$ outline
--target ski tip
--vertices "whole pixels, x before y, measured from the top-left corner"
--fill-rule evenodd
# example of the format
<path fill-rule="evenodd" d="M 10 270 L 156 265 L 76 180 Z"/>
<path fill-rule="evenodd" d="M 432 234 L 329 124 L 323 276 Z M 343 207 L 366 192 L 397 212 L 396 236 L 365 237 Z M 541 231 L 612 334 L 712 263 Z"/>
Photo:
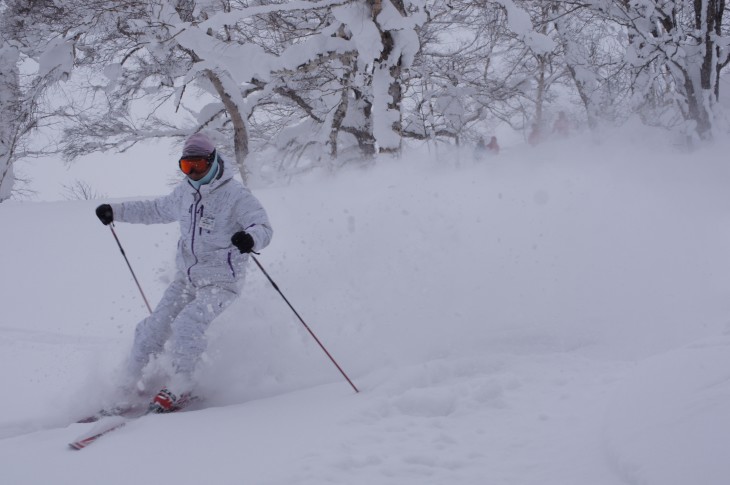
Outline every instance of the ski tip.
<path fill-rule="evenodd" d="M 100 419 L 98 415 L 92 415 L 80 419 L 75 422 L 78 424 L 85 424 L 97 422 Z"/>
<path fill-rule="evenodd" d="M 73 442 L 68 444 L 69 448 L 73 450 L 80 450 L 84 448 L 86 446 L 80 442 Z"/>
<path fill-rule="evenodd" d="M 97 440 L 102 434 L 91 436 L 87 438 L 81 439 L 77 441 L 69 443 L 69 447 L 74 450 L 80 450 L 85 448 L 89 445 Z"/>

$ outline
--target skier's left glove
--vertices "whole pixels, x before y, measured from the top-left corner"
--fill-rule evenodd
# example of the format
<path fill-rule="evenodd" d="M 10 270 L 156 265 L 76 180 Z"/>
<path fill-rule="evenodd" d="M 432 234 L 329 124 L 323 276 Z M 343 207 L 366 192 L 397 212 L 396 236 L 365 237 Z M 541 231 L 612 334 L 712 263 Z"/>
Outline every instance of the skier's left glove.
<path fill-rule="evenodd" d="M 244 231 L 239 231 L 232 236 L 231 241 L 234 246 L 242 253 L 248 253 L 252 252 L 254 245 L 254 241 L 251 235 Z"/>

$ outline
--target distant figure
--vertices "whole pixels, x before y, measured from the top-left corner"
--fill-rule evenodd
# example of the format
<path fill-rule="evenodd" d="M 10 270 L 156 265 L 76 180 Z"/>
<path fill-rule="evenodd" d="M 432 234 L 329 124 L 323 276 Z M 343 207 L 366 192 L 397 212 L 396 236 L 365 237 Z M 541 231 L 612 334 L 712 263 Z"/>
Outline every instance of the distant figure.
<path fill-rule="evenodd" d="M 486 145 L 486 150 L 490 153 L 494 154 L 495 155 L 499 154 L 500 150 L 500 147 L 497 141 L 497 137 L 496 136 L 492 136 L 490 140 L 489 144 Z"/>
<path fill-rule="evenodd" d="M 476 145 L 474 149 L 474 158 L 477 159 L 481 159 L 485 156 L 487 149 L 485 141 L 483 137 L 479 137 L 479 138 Z"/>
<path fill-rule="evenodd" d="M 553 133 L 562 137 L 568 137 L 570 130 L 570 124 L 564 111 L 560 111 L 556 120 L 553 126 Z"/>
<path fill-rule="evenodd" d="M 532 146 L 536 146 L 538 144 L 542 141 L 542 135 L 541 130 L 539 124 L 536 122 L 531 125 L 531 130 L 529 134 L 527 139 L 528 143 Z"/>
<path fill-rule="evenodd" d="M 474 151 L 474 155 L 476 159 L 482 159 L 486 155 L 498 155 L 500 148 L 497 142 L 496 136 L 492 136 L 489 143 L 487 144 L 482 136 L 479 138 Z"/>

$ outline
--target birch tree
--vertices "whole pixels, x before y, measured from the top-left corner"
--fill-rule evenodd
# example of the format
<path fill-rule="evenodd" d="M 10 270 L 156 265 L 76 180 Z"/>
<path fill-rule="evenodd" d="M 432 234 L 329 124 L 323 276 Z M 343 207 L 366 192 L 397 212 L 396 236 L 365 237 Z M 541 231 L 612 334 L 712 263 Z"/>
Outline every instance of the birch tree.
<path fill-rule="evenodd" d="M 65 155 L 71 159 L 90 152 L 108 149 L 124 150 L 142 140 L 154 137 L 181 137 L 204 128 L 221 134 L 218 142 L 227 147 L 226 138 L 233 140 L 231 153 L 245 180 L 246 176 L 245 160 L 250 150 L 250 129 L 259 108 L 267 118 L 272 113 L 283 116 L 283 125 L 291 129 L 298 114 L 300 123 L 308 119 L 310 135 L 316 131 L 327 133 L 320 141 L 330 144 L 333 157 L 344 133 L 354 136 L 363 154 L 372 154 L 376 146 L 385 151 L 397 149 L 400 145 L 402 88 L 401 77 L 419 48 L 416 26 L 421 22 L 422 8 L 417 0 L 342 0 L 267 2 L 252 6 L 237 2 L 193 2 L 189 0 L 129 1 L 93 0 L 82 6 L 46 1 L 45 8 L 29 10 L 22 1 L 10 2 L 12 19 L 27 25 L 39 19 L 46 27 L 40 34 L 69 46 L 76 71 L 75 97 L 81 104 L 65 113 L 75 124 L 65 132 Z M 28 29 L 15 29 L 18 38 L 29 47 L 33 42 Z M 185 113 L 185 122 L 170 112 Z M 300 129 L 299 139 L 307 138 Z M 273 28 L 261 31 L 263 25 Z"/>
<path fill-rule="evenodd" d="M 0 56 L 0 199 L 7 198 L 13 180 L 12 161 L 29 152 L 17 149 L 42 119 L 53 119 L 65 126 L 60 141 L 66 159 L 104 150 L 125 150 L 146 139 L 167 138 L 181 140 L 191 133 L 206 129 L 246 181 L 250 152 L 273 148 L 279 170 L 293 170 L 301 157 L 331 167 L 384 152 L 399 152 L 405 139 L 471 141 L 501 122 L 521 130 L 529 119 L 541 125 L 548 117 L 556 94 L 573 96 L 584 108 L 588 125 L 595 128 L 601 118 L 618 118 L 631 107 L 649 123 L 679 127 L 690 137 L 708 140 L 717 129 L 717 104 L 720 93 L 719 77 L 728 60 L 724 0 L 428 0 L 226 0 L 89 0 L 83 4 L 69 0 L 6 0 L 0 3 L 3 39 Z M 38 71 L 25 81 L 18 76 L 20 60 L 35 61 Z M 65 95 L 49 104 L 48 89 L 57 89 Z"/>
<path fill-rule="evenodd" d="M 479 3 L 468 0 L 434 1 L 427 6 L 428 20 L 418 29 L 421 45 L 406 83 L 407 112 L 403 133 L 404 137 L 422 140 L 447 140 L 459 144 L 461 140 L 476 138 L 475 134 L 489 118 L 504 115 L 505 101 L 515 93 L 514 88 L 501 72 L 501 67 L 506 21 L 505 12 L 494 3 Z"/>
<path fill-rule="evenodd" d="M 8 199 L 15 188 L 16 180 L 14 166 L 18 159 L 48 154 L 43 148 L 30 148 L 30 138 L 44 123 L 54 118 L 56 114 L 47 102 L 46 95 L 47 91 L 60 80 L 68 78 L 70 66 L 70 57 L 64 53 L 68 50 L 63 42 L 52 38 L 45 39 L 41 36 L 34 36 L 35 30 L 29 30 L 25 38 L 30 42 L 22 43 L 16 34 L 25 27 L 14 15 L 16 5 L 12 2 L 0 2 L 0 202 Z M 26 59 L 35 59 L 37 63 L 37 71 L 32 75 L 21 76 L 20 69 L 21 63 Z M 27 4 L 21 7 L 28 12 L 38 12 L 43 10 L 42 6 L 32 10 Z M 43 33 L 45 26 L 40 22 L 33 26 Z"/>
<path fill-rule="evenodd" d="M 624 118 L 630 95 L 630 80 L 627 75 L 627 64 L 625 60 L 626 45 L 622 41 L 625 37 L 625 31 L 620 25 L 604 15 L 581 4 L 570 2 L 554 2 L 553 20 L 558 40 L 562 46 L 563 60 L 584 109 L 588 126 L 592 129 L 597 128 L 600 120 L 613 122 Z"/>
<path fill-rule="evenodd" d="M 14 183 L 14 175 L 13 164 L 17 157 L 16 151 L 19 139 L 25 130 L 26 123 L 22 118 L 22 113 L 19 108 L 20 102 L 20 97 L 18 63 L 18 50 L 4 44 L 0 44 L 0 203 L 10 197 Z"/>
<path fill-rule="evenodd" d="M 591 0 L 592 7 L 626 28 L 629 40 L 628 51 L 629 60 L 634 70 L 633 86 L 635 97 L 642 105 L 647 122 L 666 124 L 672 122 L 665 117 L 675 108 L 683 121 L 682 131 L 689 137 L 704 140 L 712 138 L 716 120 L 715 112 L 719 95 L 719 75 L 728 62 L 728 40 L 724 27 L 726 8 L 725 0 L 639 0 Z"/>

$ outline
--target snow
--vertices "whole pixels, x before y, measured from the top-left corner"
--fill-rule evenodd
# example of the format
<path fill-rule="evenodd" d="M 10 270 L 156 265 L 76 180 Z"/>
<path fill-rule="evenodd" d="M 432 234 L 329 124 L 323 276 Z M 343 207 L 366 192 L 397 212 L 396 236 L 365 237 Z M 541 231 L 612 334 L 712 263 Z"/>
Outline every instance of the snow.
<path fill-rule="evenodd" d="M 53 73 L 53 76 L 63 80 L 69 76 L 73 66 L 73 42 L 58 38 L 54 40 L 43 52 L 39 58 L 38 76 L 43 77 Z"/>
<path fill-rule="evenodd" d="M 368 66 L 375 59 L 379 58 L 383 47 L 381 37 L 377 27 L 373 21 L 369 19 L 369 9 L 365 3 L 355 2 L 332 8 L 332 15 L 340 22 L 347 25 L 352 35 L 352 42 L 359 53 L 358 58 L 359 69 L 367 72 Z"/>
<path fill-rule="evenodd" d="M 511 0 L 497 0 L 504 7 L 507 12 L 507 20 L 510 30 L 517 34 L 535 54 L 543 54 L 552 52 L 556 47 L 555 42 L 547 36 L 535 31 L 532 24 L 529 13 L 519 7 Z"/>
<path fill-rule="evenodd" d="M 215 30 L 223 28 L 227 25 L 234 24 L 244 19 L 264 13 L 273 12 L 282 12 L 298 10 L 311 10 L 314 6 L 318 7 L 335 6 L 339 4 L 339 0 L 325 0 L 320 2 L 298 1 L 290 1 L 285 4 L 261 5 L 236 9 L 228 12 L 215 14 L 212 18 L 201 23 L 201 30 L 206 31 L 209 27 Z"/>
<path fill-rule="evenodd" d="M 102 403 L 130 343 L 135 324 L 147 312 L 110 232 L 93 215 L 98 201 L 30 201 L 0 203 L 0 223 L 6 232 L 0 243 L 0 379 L 4 389 L 0 417 L 0 482 L 18 484 L 56 483 L 301 484 L 394 484 L 726 485 L 730 467 L 724 452 L 730 444 L 730 335 L 727 323 L 730 312 L 730 199 L 726 141 L 689 154 L 675 148 L 660 135 L 631 126 L 600 141 L 573 138 L 536 147 L 504 146 L 501 155 L 477 162 L 464 152 L 412 147 L 398 160 L 385 159 L 371 167 L 312 174 L 283 186 L 253 186 L 275 225 L 274 240 L 258 259 L 361 391 L 354 393 L 253 263 L 250 267 L 245 294 L 212 325 L 199 377 L 209 408 L 137 420 L 79 452 L 66 447 L 91 425 L 69 423 Z M 157 302 L 172 274 L 177 227 L 117 224 L 116 230 L 149 300 Z M 145 174 L 147 185 L 159 178 L 158 194 L 168 191 L 164 160 L 177 161 L 165 145 Z M 150 186 L 122 177 L 111 195 L 147 196 Z M 114 173 L 84 169 L 99 184 Z"/>

